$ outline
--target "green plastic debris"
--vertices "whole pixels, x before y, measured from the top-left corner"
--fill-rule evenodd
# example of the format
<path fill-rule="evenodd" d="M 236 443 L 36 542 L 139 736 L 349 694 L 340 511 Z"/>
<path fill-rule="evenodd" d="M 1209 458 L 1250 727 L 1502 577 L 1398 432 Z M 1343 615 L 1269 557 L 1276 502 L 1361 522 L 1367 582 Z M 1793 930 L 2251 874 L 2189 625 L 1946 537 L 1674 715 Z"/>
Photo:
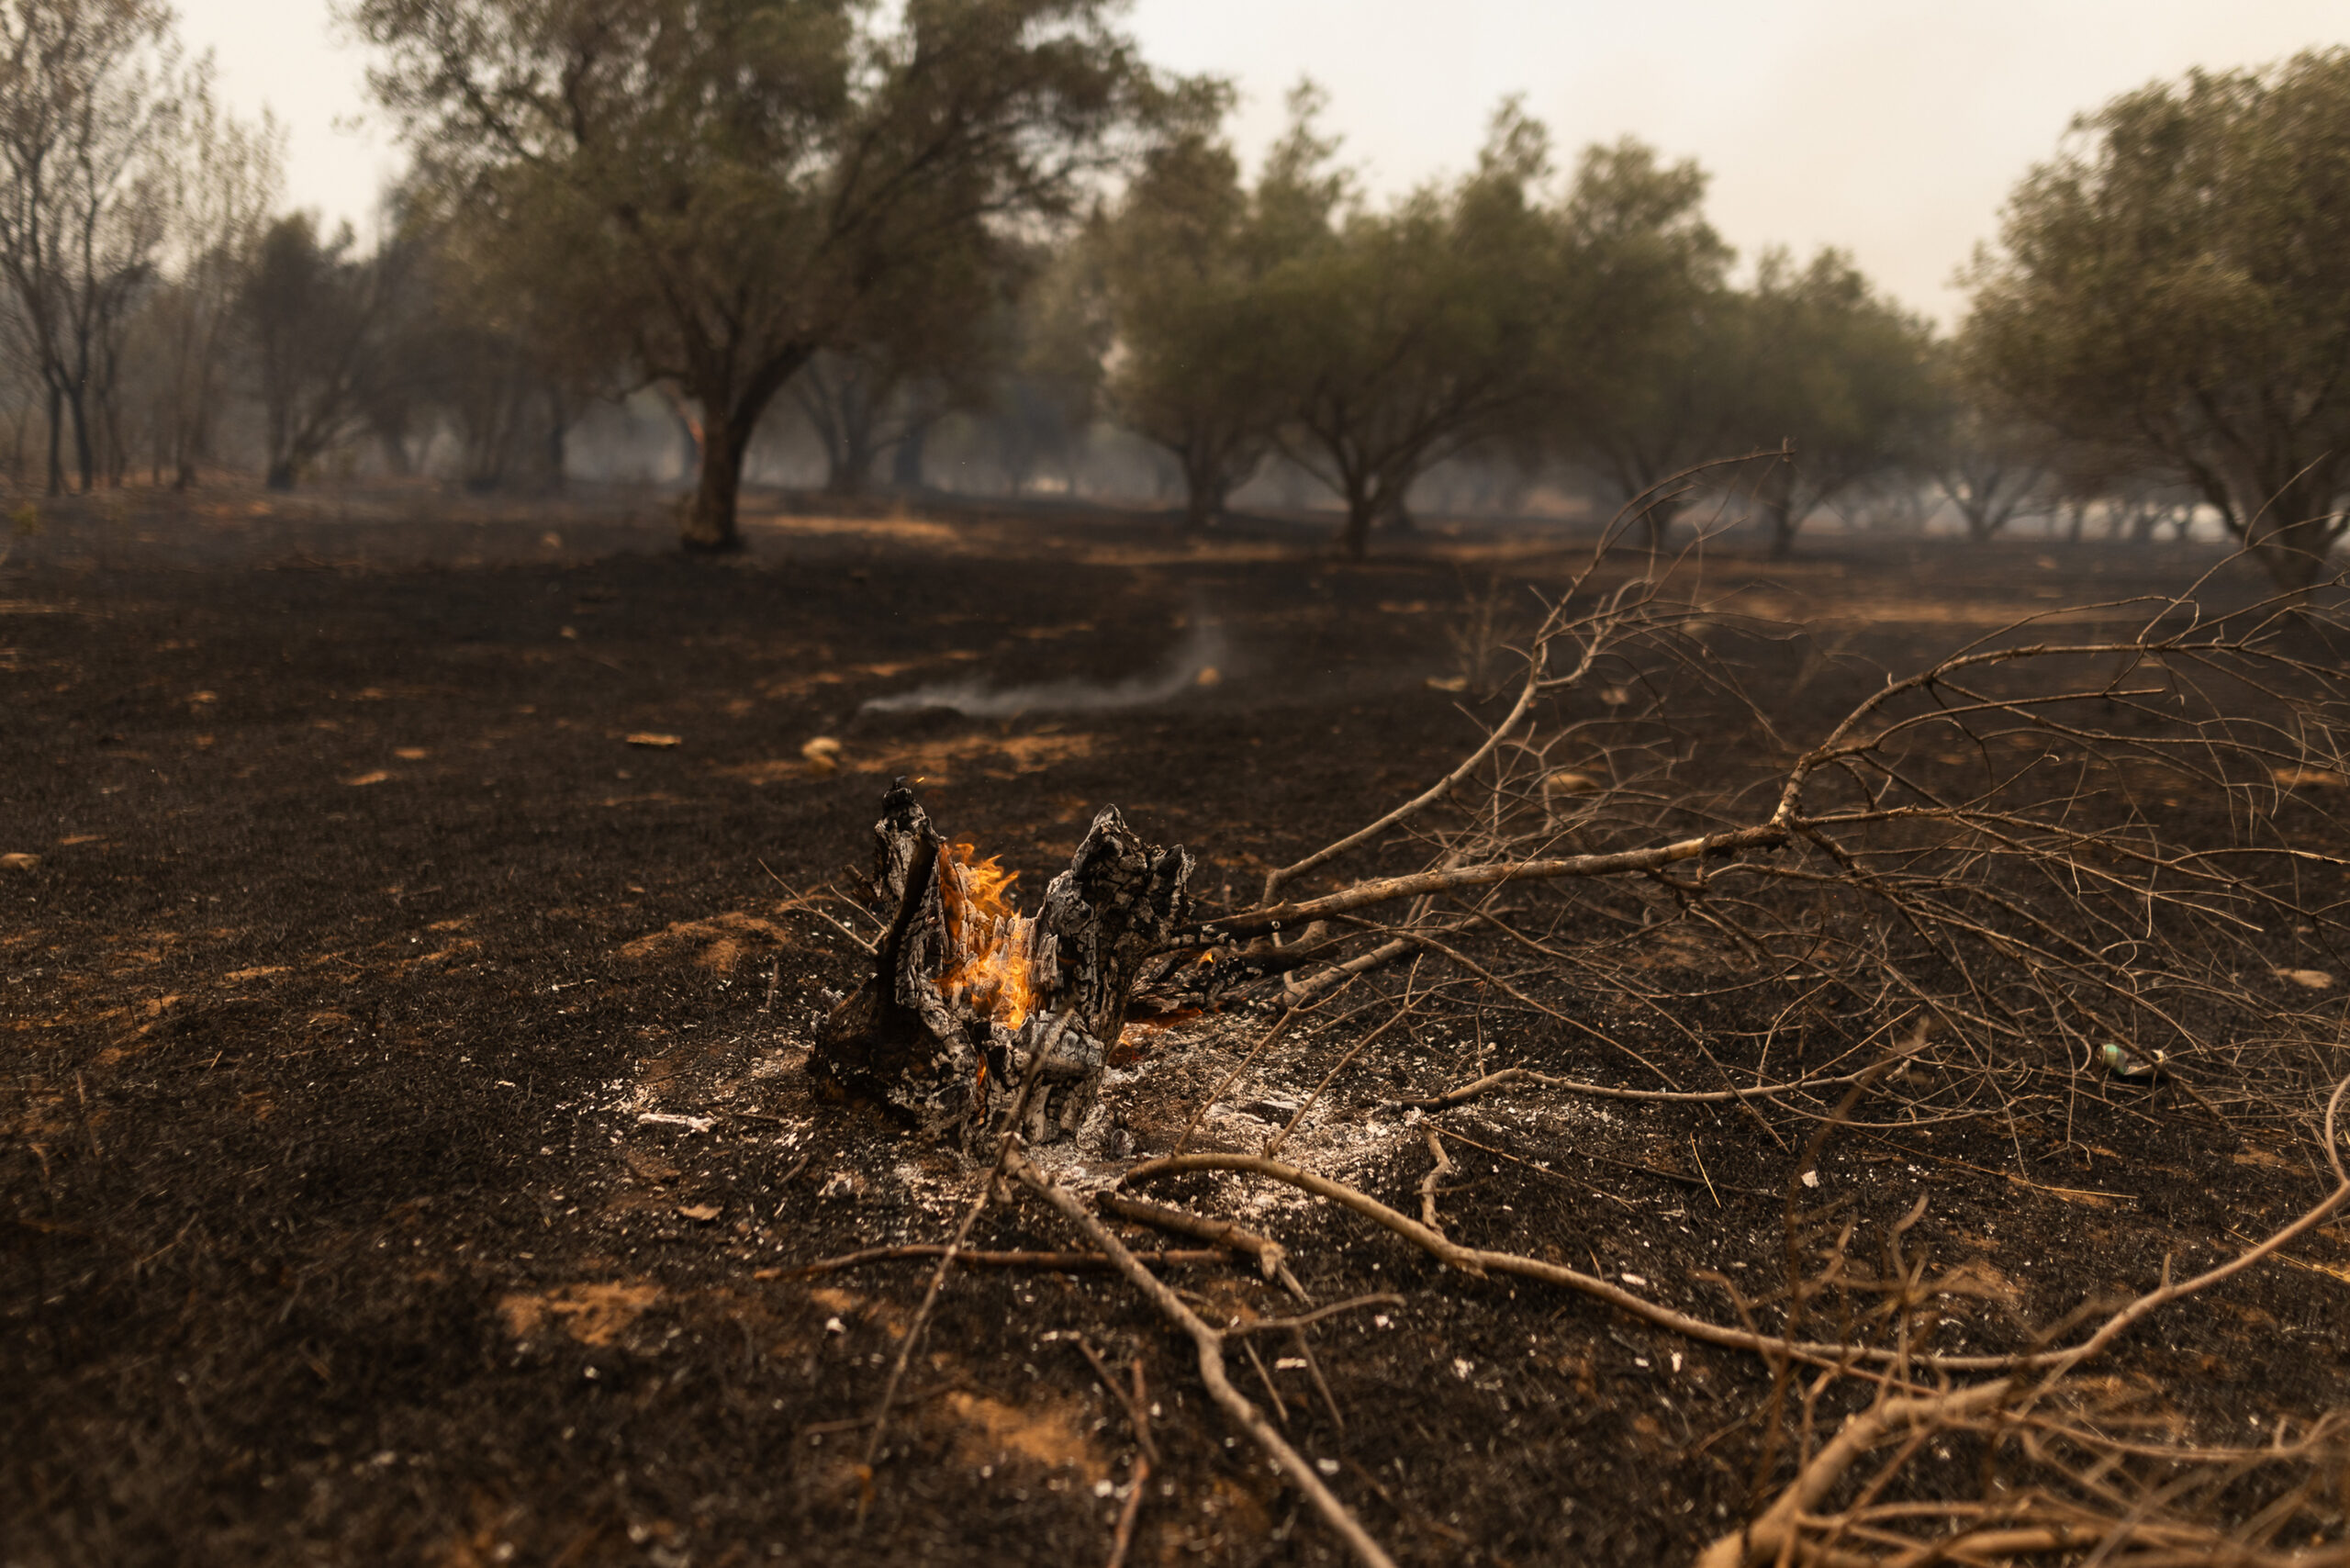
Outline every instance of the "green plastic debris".
<path fill-rule="evenodd" d="M 2132 1083 L 2150 1084 L 2161 1081 L 2165 1055 L 2160 1051 L 2154 1051 L 2151 1061 L 2141 1058 L 2116 1043 L 2107 1043 L 2098 1047 L 2098 1055 L 2110 1077 Z"/>

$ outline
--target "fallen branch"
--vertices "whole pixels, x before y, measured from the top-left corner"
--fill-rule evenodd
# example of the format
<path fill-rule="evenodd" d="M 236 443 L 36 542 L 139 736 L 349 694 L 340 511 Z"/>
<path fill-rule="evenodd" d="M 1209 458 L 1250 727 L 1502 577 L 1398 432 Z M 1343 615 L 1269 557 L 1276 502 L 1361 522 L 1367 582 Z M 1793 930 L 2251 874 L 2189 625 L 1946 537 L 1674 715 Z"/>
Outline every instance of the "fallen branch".
<path fill-rule="evenodd" d="M 1927 1429 L 2012 1403 L 2021 1409 L 2045 1396 L 2062 1378 L 2107 1347 L 2130 1327 L 2161 1307 L 2214 1286 L 2290 1244 L 2292 1240 L 2322 1224 L 2350 1198 L 2350 1179 L 2344 1179 L 2315 1206 L 2253 1247 L 2185 1282 L 2172 1282 L 2166 1259 L 2162 1285 L 2132 1300 L 2109 1316 L 2087 1340 L 2040 1361 L 2046 1372 L 2028 1394 L 2020 1394 L 2016 1378 L 1977 1383 L 1934 1395 L 1884 1397 L 1845 1421 L 1833 1439 L 1807 1462 L 1765 1512 L 1740 1531 L 1716 1540 L 1698 1559 L 1698 1568 L 1730 1568 L 1770 1560 L 1785 1561 L 1822 1498 L 1861 1457 L 1897 1433 Z M 2350 1077 L 2336 1084 L 2327 1104 L 2324 1124 L 2328 1159 L 2340 1170 L 2335 1134 L 2335 1118 Z M 2038 1547 L 2010 1545 L 2007 1551 L 2057 1550 L 2060 1542 Z M 1922 1549 L 1930 1551 L 1949 1544 L 1937 1542 Z"/>
<path fill-rule="evenodd" d="M 1386 1103 L 1426 1109 L 1445 1109 L 1462 1104 L 1511 1083 L 1526 1082 L 1595 1098 L 1651 1103 L 1717 1103 L 1764 1098 L 1807 1090 L 1849 1085 L 1863 1076 L 1857 1073 L 1718 1091 L 1658 1091 L 1628 1089 L 1549 1076 L 1522 1068 L 1504 1068 L 1437 1096 L 1400 1099 Z"/>
<path fill-rule="evenodd" d="M 1295 1330 L 1316 1324 L 1338 1314 L 1380 1305 L 1402 1306 L 1407 1304 L 1403 1296 L 1389 1294 L 1374 1294 L 1331 1304 L 1296 1316 L 1279 1318 L 1261 1318 L 1236 1325 L 1225 1331 L 1230 1336 L 1282 1330 Z"/>
<path fill-rule="evenodd" d="M 998 1179 L 1007 1172 L 1009 1161 L 1016 1158 L 1020 1124 L 1069 1016 L 1063 1014 L 1032 1052 L 1004 1122 L 990 1169 L 948 1243 L 941 1249 L 922 1302 L 894 1359 L 873 1419 L 873 1429 L 860 1464 L 860 1489 L 857 1516 L 860 1528 L 872 1495 L 872 1477 L 887 1427 L 888 1414 L 948 1276 L 974 1226 L 993 1197 Z"/>
<path fill-rule="evenodd" d="M 1449 869 L 1366 880 L 1324 897 L 1260 907 L 1219 919 L 1203 927 L 1203 935 L 1218 940 L 1258 934 L 1413 897 L 1520 881 L 1618 877 L 1657 871 L 1683 861 L 1784 846 L 1797 836 L 1791 819 L 1748 825 L 1637 849 L 1560 857 L 1539 857 L 1456 867 Z"/>
<path fill-rule="evenodd" d="M 1025 1249 L 994 1250 L 955 1250 L 952 1260 L 958 1267 L 978 1268 L 1032 1269 L 1058 1271 L 1091 1271 L 1111 1267 L 1110 1260 L 1097 1253 Z M 789 1271 L 793 1278 L 811 1278 L 882 1261 L 946 1258 L 950 1249 L 942 1244 L 910 1244 L 876 1248 L 811 1262 Z M 1230 1261 L 1230 1253 L 1223 1249 L 1169 1249 L 1137 1254 L 1142 1262 L 1163 1266 L 1196 1266 Z"/>
<path fill-rule="evenodd" d="M 1438 1232 L 1354 1188 L 1278 1160 L 1243 1154 L 1197 1153 L 1145 1161 L 1127 1171 L 1122 1181 L 1130 1184 L 1192 1171 L 1238 1171 L 1264 1175 L 1348 1207 L 1412 1242 L 1439 1260 L 1474 1277 L 1505 1274 L 1554 1283 L 1606 1302 L 1637 1317 L 1692 1338 L 1729 1348 L 1848 1369 L 1859 1364 L 1911 1365 L 1937 1370 L 2009 1372 L 2057 1367 L 2101 1347 L 2108 1334 L 2075 1349 L 1992 1355 L 1944 1355 L 1819 1341 L 1804 1341 L 1733 1328 L 1666 1307 L 1596 1276 L 1523 1255 L 1457 1246 Z M 2258 1257 L 2322 1224 L 2350 1193 L 2347 1186 L 2265 1245 Z M 2159 1295 L 2154 1305 L 2200 1288 L 2257 1259 L 2251 1255 Z"/>
<path fill-rule="evenodd" d="M 1186 1331 L 1193 1340 L 1202 1378 L 1214 1402 L 1264 1450 L 1343 1539 L 1359 1562 L 1371 1568 L 1393 1568 L 1393 1561 L 1315 1471 L 1229 1381 L 1223 1360 L 1224 1336 L 1197 1316 L 1168 1286 L 1148 1272 L 1082 1202 L 1022 1157 L 1013 1155 L 1006 1169 L 1117 1263 L 1121 1272 L 1166 1316 Z"/>
<path fill-rule="evenodd" d="M 1428 1230 L 1439 1236 L 1443 1233 L 1437 1211 L 1437 1195 L 1441 1180 L 1454 1169 L 1443 1147 L 1436 1127 L 1431 1124 L 1426 1129 L 1426 1140 L 1433 1160 L 1432 1167 L 1419 1185 L 1418 1193 L 1421 1203 L 1421 1222 Z"/>
<path fill-rule="evenodd" d="M 1102 1205 L 1124 1218 L 1253 1256 L 1264 1278 L 1271 1280 L 1283 1271 L 1286 1250 L 1281 1244 L 1226 1221 L 1214 1219 L 1114 1193 L 1104 1193 L 1098 1198 Z"/>

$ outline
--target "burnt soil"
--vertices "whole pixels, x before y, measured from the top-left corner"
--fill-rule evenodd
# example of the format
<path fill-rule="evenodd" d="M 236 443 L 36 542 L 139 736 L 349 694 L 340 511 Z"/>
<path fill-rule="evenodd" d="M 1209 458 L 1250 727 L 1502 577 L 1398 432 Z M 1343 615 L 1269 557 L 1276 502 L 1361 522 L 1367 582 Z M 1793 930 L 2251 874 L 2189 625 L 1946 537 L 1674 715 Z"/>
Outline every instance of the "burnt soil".
<path fill-rule="evenodd" d="M 62 508 L 0 565 L 0 1559 L 8 1563 L 1090 1562 L 1105 1557 L 1136 1445 L 1075 1340 L 1145 1368 L 1158 1450 L 1132 1554 L 1140 1563 L 1337 1562 L 1338 1544 L 1206 1402 L 1187 1343 L 1112 1276 L 1027 1270 L 959 1274 L 939 1302 L 870 1481 L 860 1477 L 866 1427 L 929 1271 L 890 1261 L 804 1279 L 798 1266 L 869 1245 L 943 1240 L 973 1187 L 968 1167 L 857 1108 L 816 1103 L 800 1067 L 815 1015 L 861 972 L 850 945 L 784 891 L 855 881 L 882 789 L 912 777 L 934 817 L 1042 886 L 1102 803 L 1199 857 L 1205 898 L 1240 902 L 1266 869 L 1372 818 L 1444 771 L 1477 734 L 1450 691 L 1481 596 L 1557 580 L 1570 555 L 1543 534 L 1435 531 L 1347 566 L 1309 532 L 1268 523 L 1195 546 L 1156 520 L 1063 514 L 755 520 L 742 558 L 683 559 L 628 499 L 498 510 L 418 495 L 295 503 L 215 494 L 197 510 Z M 1192 1177 L 1153 1192 L 1273 1232 L 1316 1301 L 1390 1291 L 1402 1304 L 1344 1315 L 1233 1366 L 1393 1553 L 1406 1562 L 1671 1562 L 1737 1522 L 1786 1472 L 1758 1437 L 1769 1369 L 1541 1286 L 1462 1279 L 1349 1216 L 1244 1180 Z M 2081 1305 L 2214 1260 L 2324 1193 L 2306 1145 L 2232 1130 L 2159 1090 L 2075 1118 L 1842 1138 L 1818 1168 L 1863 1219 L 1931 1201 L 1911 1240 L 1986 1282 L 1968 1346 L 2016 1346 Z M 1442 1200 L 1454 1236 L 1639 1280 L 1660 1300 L 1730 1321 L 1724 1278 L 1775 1278 L 1807 1126 L 1711 1106 L 1569 1108 L 1500 1096 L 1443 1115 L 1457 1171 Z M 1820 541 L 1792 565 L 1720 557 L 1844 661 L 1787 689 L 1787 723 L 1821 728 L 1874 680 L 2050 602 L 2178 586 L 2210 563 L 2195 548 Z M 2191 1433 L 2238 1443 L 2350 1404 L 2343 1243 L 2333 1232 L 2135 1334 L 2129 1366 Z M 1393 1104 L 1521 1058 L 1505 1028 L 1402 1030 L 1337 1079 L 1304 1153 L 1409 1213 L 1430 1165 L 1418 1114 Z M 1162 1032 L 1111 1088 L 1120 1148 L 1156 1153 L 1267 1020 L 1246 1012 Z M 1079 675 L 1151 700 L 983 720 L 860 705 L 937 681 L 1002 687 Z M 1304 1030 L 1240 1085 L 1207 1146 L 1268 1132 L 1351 1040 Z M 1216 1265 L 1169 1275 L 1225 1318 L 1297 1310 L 1251 1270 Z M 974 1244 L 1052 1249 L 1075 1243 L 1036 1204 L 991 1208 Z M 1534 1065 L 1625 1082 L 1626 1063 L 1565 1042 Z M 1058 1157 L 1074 1175 L 1116 1170 L 1099 1146 Z"/>

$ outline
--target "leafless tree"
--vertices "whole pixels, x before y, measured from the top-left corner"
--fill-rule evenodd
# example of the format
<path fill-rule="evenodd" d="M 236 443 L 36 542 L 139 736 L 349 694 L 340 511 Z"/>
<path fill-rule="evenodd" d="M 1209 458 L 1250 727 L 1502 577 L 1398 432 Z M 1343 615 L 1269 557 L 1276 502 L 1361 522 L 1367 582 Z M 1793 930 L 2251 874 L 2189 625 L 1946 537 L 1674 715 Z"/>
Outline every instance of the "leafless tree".
<path fill-rule="evenodd" d="M 0 7 L 0 271 L 19 304 L 46 387 L 49 428 L 48 483 L 53 494 L 65 486 L 62 438 L 70 427 L 81 488 L 95 481 L 102 449 L 99 423 L 118 363 L 122 331 L 165 241 L 170 165 L 184 109 L 186 81 L 167 8 L 152 0 L 15 0 Z"/>
<path fill-rule="evenodd" d="M 281 195 L 284 132 L 265 112 L 257 123 L 243 122 L 217 104 L 207 72 L 198 70 L 188 95 L 183 151 L 172 167 L 164 281 L 147 304 L 148 379 L 156 396 L 151 417 L 160 466 L 172 472 L 173 487 L 184 489 L 196 481 L 199 465 L 210 459 L 220 407 L 228 393 L 238 305 L 264 230 Z"/>

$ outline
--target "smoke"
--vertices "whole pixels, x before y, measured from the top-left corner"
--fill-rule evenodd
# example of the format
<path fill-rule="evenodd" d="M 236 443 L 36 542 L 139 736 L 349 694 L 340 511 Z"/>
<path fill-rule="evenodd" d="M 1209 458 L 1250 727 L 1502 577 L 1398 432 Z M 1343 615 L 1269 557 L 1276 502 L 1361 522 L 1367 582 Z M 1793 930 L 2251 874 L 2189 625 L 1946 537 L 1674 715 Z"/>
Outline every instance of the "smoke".
<path fill-rule="evenodd" d="M 861 712 L 901 712 L 944 708 L 971 718 L 1002 719 L 1034 712 L 1089 712 L 1130 709 L 1167 701 L 1189 689 L 1216 685 L 1222 678 L 1226 644 L 1220 624 L 1194 618 L 1187 636 L 1158 671 L 1107 683 L 1077 678 L 998 688 L 976 678 L 933 683 L 904 692 L 867 700 Z"/>

